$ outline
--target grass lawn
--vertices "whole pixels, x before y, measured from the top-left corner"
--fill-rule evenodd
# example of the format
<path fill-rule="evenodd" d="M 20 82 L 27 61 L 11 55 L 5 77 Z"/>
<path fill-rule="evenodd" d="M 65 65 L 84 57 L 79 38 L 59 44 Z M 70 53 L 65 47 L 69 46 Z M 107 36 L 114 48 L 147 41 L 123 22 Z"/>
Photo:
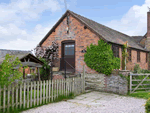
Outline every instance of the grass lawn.
<path fill-rule="evenodd" d="M 146 91 L 140 91 L 138 92 L 134 92 L 136 93 L 129 94 L 129 96 L 141 98 L 148 99 L 150 96 L 150 91 L 144 92 Z"/>

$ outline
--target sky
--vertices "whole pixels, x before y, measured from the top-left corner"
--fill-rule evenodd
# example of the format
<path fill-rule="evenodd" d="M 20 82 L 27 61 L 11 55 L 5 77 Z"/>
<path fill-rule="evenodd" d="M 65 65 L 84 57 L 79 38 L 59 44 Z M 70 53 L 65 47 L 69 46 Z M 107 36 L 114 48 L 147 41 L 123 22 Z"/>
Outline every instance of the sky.
<path fill-rule="evenodd" d="M 47 33 L 65 12 L 66 11 L 65 7 L 64 0 L 0 0 L 0 49 L 26 50 L 31 50 L 37 46 L 37 45 L 43 38 Z M 74 12 L 91 19 L 99 23 L 121 32 L 126 34 L 130 36 L 145 35 L 145 34 L 147 30 L 147 19 L 148 5 L 150 8 L 150 0 L 94 0 L 66 0 L 68 9 Z"/>

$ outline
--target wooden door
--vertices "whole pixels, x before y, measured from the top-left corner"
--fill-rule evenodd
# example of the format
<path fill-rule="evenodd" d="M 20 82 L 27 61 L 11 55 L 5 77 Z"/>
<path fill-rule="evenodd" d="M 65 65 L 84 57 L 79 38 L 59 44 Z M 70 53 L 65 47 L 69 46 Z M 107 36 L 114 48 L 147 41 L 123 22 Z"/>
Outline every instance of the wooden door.
<path fill-rule="evenodd" d="M 62 68 L 64 71 L 65 67 L 65 60 L 66 62 L 66 67 L 67 71 L 73 71 L 75 67 L 75 43 L 73 42 L 65 42 L 67 43 L 63 43 L 62 46 L 62 60 L 61 65 L 62 63 Z"/>

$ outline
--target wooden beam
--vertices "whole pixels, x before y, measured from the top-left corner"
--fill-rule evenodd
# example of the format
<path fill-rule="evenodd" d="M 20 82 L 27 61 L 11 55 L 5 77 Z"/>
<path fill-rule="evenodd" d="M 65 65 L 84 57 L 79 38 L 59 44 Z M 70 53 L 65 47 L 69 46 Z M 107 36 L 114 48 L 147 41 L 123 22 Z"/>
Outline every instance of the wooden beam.
<path fill-rule="evenodd" d="M 23 66 L 23 77 L 25 80 L 25 70 Z"/>

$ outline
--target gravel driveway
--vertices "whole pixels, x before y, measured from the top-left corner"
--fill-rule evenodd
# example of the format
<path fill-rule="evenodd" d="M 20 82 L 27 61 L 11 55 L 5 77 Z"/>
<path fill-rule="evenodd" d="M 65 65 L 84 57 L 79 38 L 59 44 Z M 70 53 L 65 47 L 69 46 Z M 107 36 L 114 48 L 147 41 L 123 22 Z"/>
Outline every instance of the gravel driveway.
<path fill-rule="evenodd" d="M 139 99 L 131 97 L 123 96 L 122 96 L 115 94 L 100 92 L 93 91 L 93 92 L 88 93 L 80 95 L 73 99 L 56 103 L 52 103 L 47 105 L 44 105 L 40 107 L 31 109 L 23 112 L 24 113 L 145 113 L 145 110 L 144 105 L 146 101 L 145 99 Z"/>

